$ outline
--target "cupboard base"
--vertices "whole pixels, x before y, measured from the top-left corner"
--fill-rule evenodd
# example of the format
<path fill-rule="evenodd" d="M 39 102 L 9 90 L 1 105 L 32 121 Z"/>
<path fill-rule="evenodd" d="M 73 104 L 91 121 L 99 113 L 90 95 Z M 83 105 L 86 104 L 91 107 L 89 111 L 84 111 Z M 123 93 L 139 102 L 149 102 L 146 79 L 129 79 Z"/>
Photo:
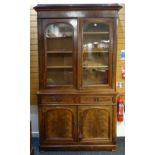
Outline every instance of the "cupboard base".
<path fill-rule="evenodd" d="M 117 146 L 115 145 L 40 145 L 39 150 L 42 151 L 91 151 L 104 150 L 115 151 L 117 150 Z"/>

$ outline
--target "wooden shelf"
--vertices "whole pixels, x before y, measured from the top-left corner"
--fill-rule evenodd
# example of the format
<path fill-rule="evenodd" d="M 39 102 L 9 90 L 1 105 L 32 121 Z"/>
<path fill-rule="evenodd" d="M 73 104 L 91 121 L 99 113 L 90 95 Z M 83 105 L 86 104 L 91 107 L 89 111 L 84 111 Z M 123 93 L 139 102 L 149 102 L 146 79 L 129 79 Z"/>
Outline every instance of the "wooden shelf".
<path fill-rule="evenodd" d="M 47 69 L 68 69 L 72 68 L 72 66 L 47 66 Z"/>
<path fill-rule="evenodd" d="M 83 48 L 83 53 L 108 53 L 109 51 L 108 52 L 109 48 L 94 48 L 90 49 L 86 48 Z"/>
<path fill-rule="evenodd" d="M 109 51 L 85 51 L 82 53 L 109 53 Z"/>
<path fill-rule="evenodd" d="M 109 32 L 83 32 L 84 35 L 94 35 L 105 34 L 109 34 Z"/>
<path fill-rule="evenodd" d="M 108 68 L 108 66 L 83 66 L 83 68 Z"/>
<path fill-rule="evenodd" d="M 48 54 L 63 54 L 72 53 L 72 51 L 65 51 L 61 50 L 63 51 L 47 51 Z"/>
<path fill-rule="evenodd" d="M 45 37 L 48 39 L 69 39 L 73 37 L 74 36 L 66 36 L 62 37 Z"/>

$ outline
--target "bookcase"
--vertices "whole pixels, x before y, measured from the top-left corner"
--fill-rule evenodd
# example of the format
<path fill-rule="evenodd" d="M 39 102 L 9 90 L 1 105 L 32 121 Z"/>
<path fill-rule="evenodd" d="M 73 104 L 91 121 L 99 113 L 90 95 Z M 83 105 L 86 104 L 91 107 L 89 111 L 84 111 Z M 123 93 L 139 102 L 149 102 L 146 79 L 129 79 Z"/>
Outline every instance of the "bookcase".
<path fill-rule="evenodd" d="M 116 150 L 116 73 L 117 29 L 118 12 L 121 8 L 121 6 L 117 4 L 83 4 L 49 5 L 40 4 L 33 8 L 37 11 L 38 27 L 38 41 L 39 63 L 39 83 L 38 98 L 40 141 L 40 149 L 45 150 Z"/>

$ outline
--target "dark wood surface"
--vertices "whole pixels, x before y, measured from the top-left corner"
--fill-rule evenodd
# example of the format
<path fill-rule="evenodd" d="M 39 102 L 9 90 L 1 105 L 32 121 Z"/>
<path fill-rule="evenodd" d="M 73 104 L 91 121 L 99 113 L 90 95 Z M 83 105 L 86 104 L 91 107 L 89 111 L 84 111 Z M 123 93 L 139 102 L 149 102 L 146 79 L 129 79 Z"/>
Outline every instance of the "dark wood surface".
<path fill-rule="evenodd" d="M 59 151 L 57 150 L 62 151 L 69 151 L 67 150 L 74 151 L 82 151 L 80 150 L 87 151 L 92 151 L 107 150 L 115 151 L 117 150 L 117 146 L 115 145 L 110 144 L 106 144 L 100 145 L 101 144 L 95 145 L 90 144 L 92 145 L 82 145 L 84 144 L 78 145 L 79 144 L 75 145 L 71 145 L 71 144 L 69 145 L 40 145 L 40 151 L 51 151 L 49 150 L 54 151 Z"/>
<path fill-rule="evenodd" d="M 112 124 L 111 126 L 112 120 L 112 107 L 110 106 L 100 106 L 102 105 L 97 106 L 93 105 L 89 106 L 81 105 L 82 106 L 78 106 L 78 118 L 79 118 L 78 122 L 79 136 L 78 135 L 80 144 L 108 144 L 112 142 Z"/>
<path fill-rule="evenodd" d="M 72 10 L 96 10 L 94 11 L 99 10 L 119 10 L 123 7 L 118 4 L 39 4 L 35 7 L 33 8 L 37 11 L 41 11 L 50 10 L 48 11 L 55 10 L 69 10 L 67 9 Z"/>
<path fill-rule="evenodd" d="M 37 17 L 40 19 L 51 19 L 49 18 L 57 19 L 58 15 L 60 19 L 61 18 L 86 18 L 84 17 L 90 18 L 94 17 L 95 18 L 109 18 L 107 17 L 111 18 L 118 17 L 118 15 L 116 11 L 104 10 L 105 11 L 98 10 L 98 11 L 82 10 L 81 11 L 77 10 L 70 11 L 68 10 L 63 10 L 61 11 L 44 11 L 38 12 Z"/>
<path fill-rule="evenodd" d="M 74 144 L 76 141 L 76 128 L 77 124 L 76 117 L 76 106 L 70 106 L 58 105 L 55 105 L 51 106 L 43 106 L 40 108 L 41 120 L 42 120 L 41 124 L 41 131 L 42 135 L 41 139 L 41 144 Z"/>
<path fill-rule="evenodd" d="M 67 150 L 63 151 L 61 149 L 64 149 L 62 148 L 61 147 L 60 151 L 59 150 L 53 151 L 49 151 L 47 152 L 43 150 L 44 151 L 39 152 L 39 138 L 33 138 L 33 142 L 34 150 L 35 154 L 50 155 L 66 155 L 71 154 L 78 155 L 76 154 L 81 155 L 91 155 L 89 154 L 98 155 L 125 155 L 125 137 L 117 137 L 117 148 L 118 149 L 112 150 L 116 152 L 107 151 L 109 150 L 105 151 L 105 149 L 103 152 L 103 146 L 101 150 L 102 151 L 91 151 L 89 150 L 91 149 L 87 148 L 88 151 L 80 151 L 81 149 L 80 147 L 79 151 L 76 151 L 71 152 L 70 150 L 65 147 L 66 148 L 63 148 Z M 75 150 L 75 148 L 77 148 L 77 149 L 78 150 L 78 149 L 79 148 L 76 146 L 75 145 L 74 149 Z M 112 147 L 109 145 L 105 145 L 107 146 L 103 145 L 105 146 L 104 148 L 109 146 Z M 50 146 L 51 147 L 54 145 Z M 100 147 L 101 149 L 101 144 Z"/>
<path fill-rule="evenodd" d="M 43 150 L 55 150 L 59 149 L 66 150 L 116 150 L 116 94 L 117 96 L 116 87 L 116 63 L 117 23 L 118 11 L 122 7 L 117 4 L 111 4 L 88 5 L 39 5 L 34 8 L 38 13 L 38 27 L 39 71 L 39 89 L 37 95 L 38 95 L 39 115 L 40 141 L 40 148 Z M 108 84 L 88 86 L 83 86 L 82 71 L 82 38 L 83 40 L 82 30 L 85 23 L 92 23 L 90 22 L 101 23 L 105 23 L 109 25 L 110 48 L 109 51 L 109 65 Z M 62 85 L 47 85 L 47 57 L 46 53 L 47 49 L 45 41 L 45 30 L 48 25 L 54 23 L 63 23 L 70 24 L 73 28 L 73 55 L 72 59 L 73 65 L 73 84 L 64 86 Z"/>

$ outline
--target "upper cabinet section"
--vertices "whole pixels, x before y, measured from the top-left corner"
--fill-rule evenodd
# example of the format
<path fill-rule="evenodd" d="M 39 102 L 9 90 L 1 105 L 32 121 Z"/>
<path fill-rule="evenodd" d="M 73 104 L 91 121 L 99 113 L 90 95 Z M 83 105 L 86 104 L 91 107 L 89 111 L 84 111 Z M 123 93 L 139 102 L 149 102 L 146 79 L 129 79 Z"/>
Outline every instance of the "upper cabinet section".
<path fill-rule="evenodd" d="M 37 12 L 38 23 L 38 27 L 39 63 L 39 83 L 40 89 L 52 88 L 62 90 L 65 88 L 69 88 L 68 90 L 78 89 L 79 90 L 87 89 L 87 90 L 96 88 L 105 89 L 115 89 L 116 69 L 116 45 L 117 41 L 116 39 L 118 10 L 122 7 L 116 4 L 108 5 L 95 5 L 97 4 L 89 5 L 80 5 L 39 5 L 34 8 Z"/>

